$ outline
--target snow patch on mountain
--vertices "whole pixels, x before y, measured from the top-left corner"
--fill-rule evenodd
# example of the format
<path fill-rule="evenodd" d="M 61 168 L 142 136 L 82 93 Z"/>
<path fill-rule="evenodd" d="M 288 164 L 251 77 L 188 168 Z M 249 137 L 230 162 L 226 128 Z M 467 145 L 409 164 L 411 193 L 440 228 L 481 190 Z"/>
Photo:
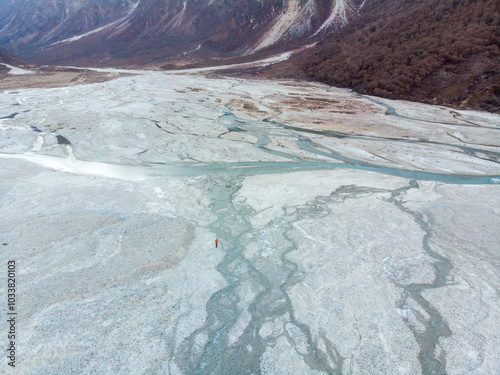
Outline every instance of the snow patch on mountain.
<path fill-rule="evenodd" d="M 174 19 L 173 29 L 174 28 L 179 28 L 183 25 L 182 24 L 186 10 L 187 5 L 187 1 L 184 1 L 183 3 L 183 7 L 181 11 Z"/>
<path fill-rule="evenodd" d="M 127 22 L 123 23 L 124 21 L 128 21 L 129 19 L 137 8 L 141 0 L 136 1 L 138 2 L 131 3 L 126 16 L 102 26 L 79 35 L 75 35 L 69 38 L 64 39 L 48 45 L 49 47 L 55 45 L 63 43 L 68 43 L 76 41 L 88 36 L 99 32 L 105 29 L 116 25 L 122 23 L 119 27 L 123 27 Z M 58 27 L 58 28 L 66 22 L 66 18 Z"/>
<path fill-rule="evenodd" d="M 132 15 L 134 11 L 135 11 L 139 4 L 141 0 L 139 0 L 135 3 L 132 3 L 129 9 L 128 14 L 128 15 Z"/>
<path fill-rule="evenodd" d="M 98 32 L 107 28 L 123 20 L 119 20 L 103 26 L 90 31 L 83 34 L 78 35 L 50 44 L 49 47 L 55 45 L 62 43 L 67 43 L 71 42 L 76 41 L 83 38 Z"/>
<path fill-rule="evenodd" d="M 333 27 L 339 27 L 343 26 L 348 23 L 347 14 L 347 9 L 353 7 L 347 0 L 333 0 L 334 4 L 332 11 L 330 15 L 315 33 L 314 35 L 318 34 Z"/>
<path fill-rule="evenodd" d="M 298 36 L 303 35 L 310 31 L 311 27 L 311 17 L 316 14 L 316 4 L 315 0 L 309 0 L 304 6 L 300 6 L 299 0 L 290 0 L 286 11 L 277 19 L 272 27 L 254 48 L 250 48 L 246 53 L 253 53 L 270 46 L 287 36 Z"/>

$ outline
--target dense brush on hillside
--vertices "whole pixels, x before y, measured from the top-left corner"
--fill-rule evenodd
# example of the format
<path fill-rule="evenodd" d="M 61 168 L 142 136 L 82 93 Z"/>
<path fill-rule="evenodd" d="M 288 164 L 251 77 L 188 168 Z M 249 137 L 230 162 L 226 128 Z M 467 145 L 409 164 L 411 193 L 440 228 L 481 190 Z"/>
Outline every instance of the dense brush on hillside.
<path fill-rule="evenodd" d="M 470 108 L 478 108 L 496 112 L 500 111 L 500 1 L 494 0 L 374 0 L 363 10 L 362 15 L 323 43 L 315 52 L 304 57 L 303 68 L 308 76 L 333 85 L 353 88 L 359 92 L 390 98 L 403 98 Z"/>

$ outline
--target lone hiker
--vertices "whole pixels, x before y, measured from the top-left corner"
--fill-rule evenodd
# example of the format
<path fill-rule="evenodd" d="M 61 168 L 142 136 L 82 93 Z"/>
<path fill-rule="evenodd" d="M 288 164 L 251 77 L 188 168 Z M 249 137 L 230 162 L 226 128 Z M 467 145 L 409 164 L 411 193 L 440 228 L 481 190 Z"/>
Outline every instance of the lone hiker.
<path fill-rule="evenodd" d="M 216 249 L 218 246 L 218 241 L 219 243 L 218 239 L 215 239 L 215 243 Z"/>

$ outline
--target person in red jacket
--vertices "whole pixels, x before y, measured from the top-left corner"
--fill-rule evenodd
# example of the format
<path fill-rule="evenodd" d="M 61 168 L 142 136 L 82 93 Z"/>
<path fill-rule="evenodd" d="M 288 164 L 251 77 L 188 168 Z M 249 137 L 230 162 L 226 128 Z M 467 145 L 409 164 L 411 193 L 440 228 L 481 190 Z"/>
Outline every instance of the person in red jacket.
<path fill-rule="evenodd" d="M 218 239 L 215 239 L 215 245 L 217 249 L 218 246 Z"/>

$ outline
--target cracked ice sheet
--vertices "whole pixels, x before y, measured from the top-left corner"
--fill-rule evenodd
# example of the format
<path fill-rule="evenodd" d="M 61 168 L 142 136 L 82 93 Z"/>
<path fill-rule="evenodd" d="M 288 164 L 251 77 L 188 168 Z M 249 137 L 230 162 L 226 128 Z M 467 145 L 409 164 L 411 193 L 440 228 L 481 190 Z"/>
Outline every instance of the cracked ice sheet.
<path fill-rule="evenodd" d="M 387 274 L 383 265 L 384 258 L 391 257 L 402 260 L 420 258 L 424 268 L 430 268 L 422 247 L 422 238 L 424 234 L 410 216 L 404 213 L 387 201 L 388 193 L 378 193 L 374 189 L 342 199 L 330 201 L 327 205 L 331 212 L 328 216 L 298 220 L 290 236 L 298 246 L 287 258 L 298 265 L 303 275 L 303 282 L 292 287 L 289 293 L 297 319 L 310 327 L 314 340 L 320 340 L 321 334 L 334 346 L 344 360 L 344 373 L 349 373 L 348 369 L 357 374 L 389 373 L 410 374 L 420 373 L 420 365 L 418 361 L 418 346 L 411 332 L 405 325 L 395 307 L 395 302 L 400 296 L 401 290 L 392 283 L 392 274 Z M 417 272 L 413 277 L 418 279 L 420 270 L 413 268 L 409 272 Z"/>
<path fill-rule="evenodd" d="M 318 196 L 327 196 L 340 186 L 347 185 L 367 186 L 376 189 L 393 189 L 408 185 L 408 179 L 361 171 L 339 169 L 332 171 L 297 172 L 277 175 L 267 175 L 255 177 L 247 177 L 236 197 L 242 199 L 257 211 L 256 215 L 250 219 L 254 228 L 263 228 L 272 220 L 282 215 L 288 207 L 304 204 Z"/>
<path fill-rule="evenodd" d="M 383 373 L 413 374 L 421 372 L 418 360 L 418 347 L 412 335 L 400 318 L 405 311 L 398 310 L 395 303 L 400 297 L 401 290 L 392 283 L 431 283 L 433 279 L 432 259 L 425 254 L 422 245 L 423 232 L 411 216 L 397 209 L 386 200 L 389 194 L 374 191 L 371 195 L 367 192 L 328 205 L 332 211 L 327 218 L 297 221 L 292 239 L 299 245 L 287 258 L 298 264 L 304 276 L 304 281 L 291 288 L 290 294 L 297 320 L 308 324 L 317 341 L 323 332 L 345 359 L 344 368 L 362 374 Z M 411 189 L 403 197 L 406 206 L 431 218 L 431 248 L 454 261 L 449 286 L 426 291 L 424 295 L 441 312 L 453 331 L 453 337 L 442 339 L 439 346 L 447 352 L 447 368 L 450 374 L 460 374 L 465 367 L 475 374 L 494 373 L 499 361 L 496 348 L 500 345 L 495 327 L 500 317 L 499 301 L 495 291 L 499 287 L 497 254 L 499 215 L 498 186 L 465 186 L 420 182 L 418 189 Z M 281 195 L 274 195 L 272 186 L 266 185 L 272 202 L 277 201 L 277 211 L 268 210 L 262 212 L 275 218 L 310 200 L 316 195 L 328 195 L 337 185 L 324 186 L 321 182 L 314 186 L 304 183 L 300 173 L 294 173 L 280 186 Z M 255 209 L 266 209 L 266 194 L 252 178 L 247 178 L 240 192 Z M 404 179 L 393 185 L 373 184 L 377 177 L 370 180 L 367 173 L 359 185 L 393 190 L 406 184 Z M 281 357 L 294 356 L 294 349 L 283 342 Z M 386 262 L 388 258 L 397 261 L 388 270 Z M 398 268 L 402 271 L 396 278 L 393 271 Z M 331 172 L 330 181 L 335 181 L 335 172 Z M 267 350 L 265 360 L 274 352 Z M 423 313 L 418 306 L 413 305 L 414 310 Z M 305 189 L 299 195 L 294 189 Z M 257 188 L 255 196 L 249 192 Z"/>
<path fill-rule="evenodd" d="M 433 173 L 466 174 L 474 175 L 487 174 L 496 174 L 499 170 L 498 164 L 491 161 L 477 158 L 465 153 L 459 149 L 450 145 L 416 144 L 386 141 L 382 142 L 352 139 L 342 140 L 326 137 L 310 137 L 317 143 L 330 148 L 343 155 L 349 155 L 349 157 L 383 166 L 402 168 L 409 170 L 419 170 Z M 489 147 L 482 148 L 490 151 Z"/>
<path fill-rule="evenodd" d="M 274 176 L 248 177 L 238 195 L 245 198 L 247 203 L 258 211 L 253 223 L 255 227 L 265 226 L 273 219 L 290 212 L 300 216 L 302 211 L 309 212 L 306 206 L 319 196 L 328 196 L 341 186 L 368 187 L 363 192 L 353 197 L 331 202 L 328 206 L 332 211 L 330 215 L 316 219 L 310 218 L 296 221 L 290 236 L 297 248 L 286 257 L 298 266 L 304 280 L 294 286 L 288 291 L 297 320 L 310 326 L 313 341 L 320 342 L 323 334 L 328 344 L 333 345 L 344 359 L 344 370 L 350 369 L 359 374 L 388 373 L 412 374 L 421 372 L 418 360 L 418 347 L 412 334 L 403 322 L 394 304 L 402 291 L 392 284 L 393 274 L 385 272 L 383 262 L 390 256 L 404 265 L 405 261 L 418 263 L 417 267 L 410 267 L 407 271 L 407 281 L 432 281 L 429 262 L 422 249 L 422 239 L 423 233 L 413 220 L 385 200 L 391 196 L 388 192 L 408 185 L 409 180 L 401 178 L 389 178 L 369 172 L 338 170 L 340 171 L 300 172 L 281 175 L 279 181 Z M 298 368 L 296 348 L 281 337 L 274 348 L 268 348 L 263 358 L 262 367 L 272 373 L 286 373 L 288 365 Z M 313 369 L 303 368 L 304 373 L 314 373 Z M 334 360 L 330 357 L 330 365 L 334 366 Z"/>
<path fill-rule="evenodd" d="M 416 117 L 426 121 L 437 122 L 441 122 L 453 124 L 467 124 L 481 126 L 500 127 L 498 121 L 498 115 L 492 113 L 468 110 L 458 110 L 441 106 L 430 106 L 422 103 L 399 100 L 392 100 L 372 97 L 376 100 L 394 107 L 399 114 L 409 117 Z"/>
<path fill-rule="evenodd" d="M 65 174 L 13 159 L 3 159 L 0 198 L 5 233 L 16 240 L 12 251 L 22 255 L 23 296 L 30 296 L 23 303 L 30 342 L 23 344 L 33 361 L 29 364 L 39 371 L 82 372 L 81 366 L 92 360 L 94 344 L 115 354 L 114 368 L 105 367 L 104 360 L 90 363 L 87 371 L 120 372 L 133 368 L 143 372 L 180 373 L 168 359 L 185 354 L 175 346 L 204 323 L 206 300 L 226 283 L 215 269 L 222 253 L 202 244 L 212 243 L 214 234 L 205 229 L 193 230 L 194 223 L 207 227 L 214 218 L 202 179 L 151 178 L 138 182 L 83 175 Z M 260 212 L 250 219 L 255 229 L 264 228 L 271 220 L 283 217 L 293 225 L 288 234 L 297 244 L 296 251 L 286 256 L 303 269 L 305 278 L 288 290 L 298 322 L 307 322 L 319 347 L 335 346 L 345 358 L 344 372 L 419 373 L 416 343 L 400 317 L 406 314 L 415 319 L 418 304 L 408 301 L 406 310 L 395 308 L 401 292 L 393 283 L 430 283 L 429 258 L 421 251 L 423 233 L 414 221 L 387 201 L 391 191 L 409 185 L 406 179 L 352 170 L 335 170 L 247 177 L 236 198 Z M 74 143 L 76 155 L 88 162 L 121 162 L 135 166 L 145 161 L 179 162 L 194 155 L 184 151 L 195 143 L 195 153 L 211 160 L 246 160 L 254 158 L 236 147 L 223 156 L 227 143 L 211 144 L 202 140 L 213 140 L 227 129 L 211 122 L 222 113 L 198 103 L 199 98 L 230 102 L 236 79 L 209 80 L 202 77 L 176 77 L 150 73 L 80 89 L 32 90 L 0 94 L 7 104 L 0 109 L 2 118 L 18 111 L 20 115 L 2 120 L 2 126 L 20 126 L 9 148 L 33 144 L 33 152 L 55 154 L 53 131 L 59 133 Z M 495 296 L 498 256 L 495 248 L 498 213 L 497 186 L 456 189 L 451 184 L 425 190 L 425 183 L 403 195 L 406 207 L 419 212 L 434 212 L 434 206 L 452 210 L 436 216 L 436 250 L 457 262 L 456 285 L 425 293 L 455 331 L 441 343 L 450 356 L 447 363 L 450 374 L 471 363 L 478 375 L 498 367 L 497 344 L 493 322 L 498 322 Z M 424 136 L 461 142 L 428 124 L 418 126 L 383 115 L 382 109 L 344 92 L 340 96 L 348 107 L 333 110 L 357 110 L 357 115 L 332 113 L 345 129 L 360 130 L 356 121 L 360 113 L 366 126 L 376 117 L 378 126 L 365 129 L 386 137 L 388 127 L 398 134 L 414 131 L 411 137 Z M 263 366 L 278 372 L 290 363 L 300 370 L 310 371 L 297 353 L 302 348 L 281 338 L 275 346 L 267 349 Z M 279 250 L 288 246 L 279 227 L 270 244 L 255 242 L 252 257 L 259 269 L 287 272 L 282 266 Z M 253 88 L 265 96 L 265 90 L 276 93 L 272 100 L 287 92 L 326 91 L 324 85 L 252 82 Z M 230 340 L 237 340 L 248 320 L 247 305 L 259 288 L 244 284 L 235 291 L 240 299 L 240 318 L 231 331 Z M 332 216 L 319 219 L 314 210 L 325 209 L 325 204 L 312 205 L 318 196 L 328 196 L 339 187 L 353 185 L 366 188 L 336 197 L 328 206 Z M 65 319 L 65 312 L 71 321 L 64 326 L 74 344 L 59 349 L 64 354 L 57 358 L 50 348 L 65 340 L 56 323 Z M 470 204 L 463 215 L 453 209 L 454 194 Z M 452 300 L 455 296 L 454 291 L 475 306 L 472 312 Z M 78 343 L 79 320 L 90 326 L 90 332 Z M 200 333 L 192 349 L 201 350 L 209 337 Z M 35 134 L 23 131 L 33 126 L 42 129 L 44 145 Z M 106 309 L 119 319 L 120 325 L 109 325 Z M 313 121 L 300 110 L 296 117 L 310 125 Z M 474 243 L 480 241 L 481 252 L 476 263 Z M 468 223 L 467 218 L 477 204 L 481 208 Z M 461 248 L 452 240 L 455 236 L 469 245 Z M 289 110 L 276 100 L 273 111 Z M 50 360 L 70 365 L 48 368 Z M 130 343 L 128 331 L 144 345 Z M 169 252 L 174 243 L 182 243 L 178 252 Z M 141 348 L 146 352 L 141 363 L 136 354 Z M 454 216 L 453 229 L 442 230 Z M 60 106 L 68 109 L 69 116 L 61 115 Z M 469 350 L 467 356 L 459 357 L 461 348 Z M 473 318 L 472 329 L 463 327 Z M 489 329 L 477 328 L 484 321 Z M 97 100 L 85 102 L 94 94 Z M 293 147 L 288 140 L 284 149 Z M 103 302 L 112 300 L 111 308 Z M 83 102 L 74 98 L 82 94 Z M 80 360 L 70 361 L 75 354 Z M 379 219 L 385 226 L 377 227 Z M 265 109 L 265 103 L 255 107 Z"/>
<path fill-rule="evenodd" d="M 132 77 L 122 80 L 118 79 L 104 84 L 86 85 L 53 89 L 33 89 L 14 94 L 5 93 L 0 95 L 10 105 L 18 104 L 15 111 L 20 113 L 14 118 L 1 120 L 2 128 L 7 127 L 5 135 L 0 142 L 0 152 L 26 152 L 37 141 L 37 137 L 30 127 L 38 128 L 43 139 L 47 140 L 54 131 L 70 140 L 76 159 L 105 163 L 130 164 L 139 165 L 144 162 L 179 163 L 216 163 L 246 161 L 285 161 L 286 159 L 263 152 L 255 148 L 252 143 L 219 138 L 228 128 L 213 122 L 224 113 L 219 109 L 210 107 L 198 101 L 200 95 L 225 95 L 233 80 L 212 80 L 201 77 L 180 76 L 151 73 Z M 37 143 L 36 154 L 54 155 L 54 147 L 40 147 Z M 7 106 L 0 109 L 0 116 L 9 115 L 14 111 Z M 204 88 L 199 90 L 200 80 Z M 61 105 L 66 110 L 60 111 Z"/>
<path fill-rule="evenodd" d="M 201 217 L 210 218 L 203 196 L 189 182 L 179 189 L 174 181 L 150 181 L 141 183 L 57 172 L 15 159 L 3 159 L 2 165 L 3 178 L 0 182 L 2 240 L 9 243 L 0 256 L 2 262 L 15 257 L 18 270 L 19 317 L 23 323 L 18 345 L 20 352 L 16 369 L 24 374 L 109 372 L 139 374 L 149 371 L 168 373 L 169 361 L 157 362 L 158 358 L 172 358 L 176 349 L 171 343 L 173 337 L 182 340 L 203 323 L 206 316 L 205 306 L 211 295 L 226 284 L 216 269 L 224 252 L 206 246 L 215 236 L 206 229 L 194 226 L 191 220 Z M 189 211 L 180 203 L 184 193 L 197 202 L 196 210 Z M 1 322 L 1 330 L 7 330 L 6 322 Z"/>
<path fill-rule="evenodd" d="M 409 139 L 448 143 L 453 145 L 472 146 L 491 151 L 498 151 L 498 137 L 492 137 L 492 130 L 485 127 L 498 127 L 498 115 L 473 111 L 456 111 L 446 108 L 402 101 L 395 101 L 377 98 L 379 102 L 392 106 L 404 115 L 421 119 L 421 121 L 386 115 L 386 108 L 361 97 L 350 94 L 345 90 L 312 83 L 278 81 L 272 86 L 264 86 L 257 80 L 240 80 L 232 89 L 241 95 L 239 101 L 232 100 L 225 105 L 241 117 L 265 118 L 282 124 L 320 130 L 336 131 L 341 133 L 386 138 L 395 138 L 405 141 Z M 448 163 L 450 168 L 460 167 L 459 161 L 452 160 Z M 382 142 L 370 141 L 372 149 L 379 149 Z M 428 156 L 425 151 L 417 150 L 412 154 L 423 157 Z M 415 167 L 425 169 L 429 165 L 417 162 Z M 356 147 L 356 141 L 345 138 L 344 142 L 353 143 L 353 152 Z M 351 154 L 347 152 L 345 156 L 356 156 L 355 152 Z M 447 166 L 437 166 L 443 168 Z"/>
<path fill-rule="evenodd" d="M 500 337 L 497 333 L 500 319 L 500 299 L 498 293 L 500 287 L 498 247 L 500 236 L 498 229 L 500 225 L 500 197 L 497 186 L 465 186 L 449 185 L 427 182 L 419 182 L 420 190 L 409 191 L 407 207 L 422 211 L 434 225 L 431 247 L 454 262 L 449 277 L 449 285 L 443 288 L 425 291 L 424 297 L 437 307 L 450 326 L 453 334 L 450 338 L 441 338 L 440 343 L 442 349 L 446 351 L 446 367 L 448 374 L 492 374 L 498 372 L 500 360 Z"/>
<path fill-rule="evenodd" d="M 262 374 L 284 375 L 293 374 L 316 375 L 324 374 L 324 372 L 312 369 L 304 362 L 300 354 L 296 352 L 295 348 L 290 344 L 284 336 L 280 336 L 275 345 L 268 347 L 263 355 L 261 366 Z"/>

